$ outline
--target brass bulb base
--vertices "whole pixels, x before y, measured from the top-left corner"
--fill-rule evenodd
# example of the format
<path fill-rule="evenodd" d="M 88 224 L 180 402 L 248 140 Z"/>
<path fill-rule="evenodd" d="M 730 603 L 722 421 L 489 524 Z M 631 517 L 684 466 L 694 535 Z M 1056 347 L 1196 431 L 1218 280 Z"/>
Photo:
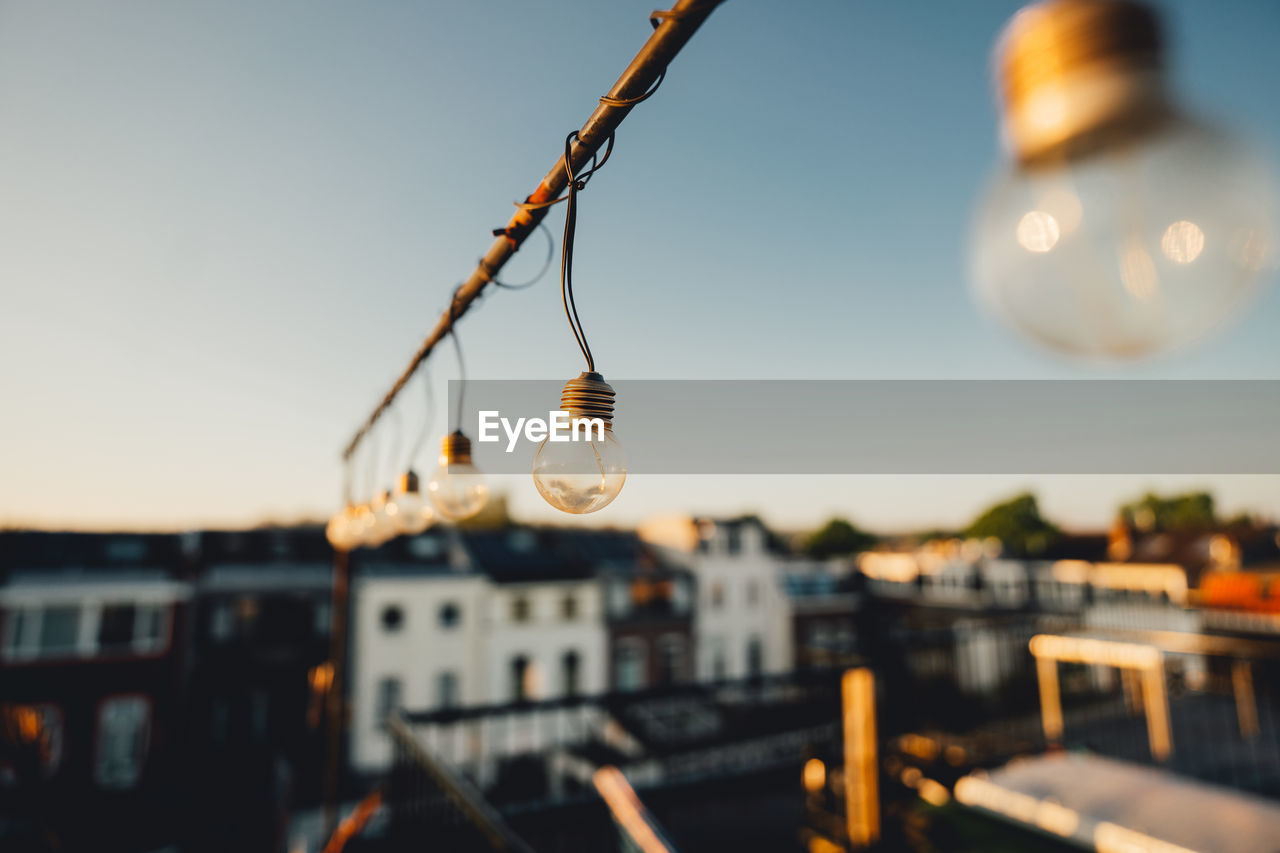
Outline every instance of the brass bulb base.
<path fill-rule="evenodd" d="M 420 492 L 420 480 L 417 474 L 413 470 L 408 470 L 399 476 L 397 483 L 397 494 L 416 494 Z"/>
<path fill-rule="evenodd" d="M 1162 124 L 1170 115 L 1164 92 L 1162 39 L 1157 15 L 1143 3 L 1126 0 L 1047 0 L 1020 10 L 1007 26 L 996 49 L 995 63 L 1002 102 L 1004 137 L 1015 156 L 1025 164 L 1080 157 L 1127 142 Z"/>
<path fill-rule="evenodd" d="M 460 431 L 456 431 L 445 436 L 442 441 L 441 448 L 441 456 L 444 463 L 449 465 L 458 464 L 471 464 L 472 441 Z"/>
<path fill-rule="evenodd" d="M 589 419 L 598 418 L 603 421 L 606 430 L 611 430 L 614 410 L 615 391 L 598 372 L 584 372 L 576 378 L 566 383 L 561 394 L 561 409 L 569 414 L 571 419 L 585 418 Z"/>

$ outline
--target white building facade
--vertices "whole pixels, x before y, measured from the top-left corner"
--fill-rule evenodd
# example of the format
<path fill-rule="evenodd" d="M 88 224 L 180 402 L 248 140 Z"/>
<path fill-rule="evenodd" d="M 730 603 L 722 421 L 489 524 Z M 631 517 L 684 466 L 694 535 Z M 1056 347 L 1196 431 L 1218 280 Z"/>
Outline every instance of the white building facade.
<path fill-rule="evenodd" d="M 485 542 L 485 563 L 501 561 L 499 572 L 477 560 L 455 531 L 429 531 L 407 544 L 417 559 L 371 563 L 360 570 L 352 581 L 351 674 L 352 717 L 350 755 L 353 766 L 363 772 L 379 772 L 388 767 L 394 755 L 384 721 L 393 710 L 435 711 L 467 706 L 490 705 L 599 693 L 606 689 L 606 638 L 600 581 L 580 571 L 563 571 L 553 564 L 520 569 L 520 553 L 533 551 L 519 531 L 491 535 L 513 537 L 506 543 Z"/>
<path fill-rule="evenodd" d="M 792 633 L 790 603 L 781 585 L 784 560 L 770 549 L 767 529 L 754 517 L 723 521 L 679 517 L 654 520 L 639 529 L 641 539 L 661 549 L 666 558 L 689 569 L 696 579 L 697 597 L 694 618 L 696 679 L 702 682 L 790 671 L 793 665 Z"/>

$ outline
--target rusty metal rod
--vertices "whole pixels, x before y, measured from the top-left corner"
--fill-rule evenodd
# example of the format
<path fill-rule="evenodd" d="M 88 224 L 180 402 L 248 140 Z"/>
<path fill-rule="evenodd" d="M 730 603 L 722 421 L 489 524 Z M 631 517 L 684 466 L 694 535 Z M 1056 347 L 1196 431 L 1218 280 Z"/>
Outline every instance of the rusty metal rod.
<path fill-rule="evenodd" d="M 363 440 L 437 345 L 446 337 L 455 321 L 462 316 L 545 217 L 549 207 L 519 207 L 503 233 L 497 237 L 469 277 L 455 293 L 451 304 L 422 343 L 408 365 L 345 448 L 342 458 L 349 460 Z M 654 13 L 655 30 L 606 95 L 606 99 L 622 101 L 639 97 L 646 92 L 699 27 L 722 0 L 678 0 L 670 10 Z M 627 116 L 635 104 L 611 104 L 600 102 L 581 129 L 571 152 L 571 166 L 575 174 L 581 170 Z M 557 199 L 568 185 L 563 153 L 526 201 L 531 206 Z"/>

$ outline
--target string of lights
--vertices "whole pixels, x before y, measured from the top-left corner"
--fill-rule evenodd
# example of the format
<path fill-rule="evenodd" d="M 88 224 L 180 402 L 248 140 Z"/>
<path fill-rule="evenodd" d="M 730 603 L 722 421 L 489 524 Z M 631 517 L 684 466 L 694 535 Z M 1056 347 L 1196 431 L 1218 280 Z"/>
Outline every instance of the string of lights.
<path fill-rule="evenodd" d="M 545 217 L 549 207 L 560 200 L 569 183 L 568 175 L 578 174 L 585 169 L 635 105 L 652 95 L 672 60 L 722 0 L 680 0 L 670 9 L 652 13 L 653 33 L 578 131 L 575 139 L 526 200 L 517 204 L 517 210 L 504 228 L 495 229 L 495 239 L 463 284 L 458 289 L 452 302 L 422 342 L 409 363 L 343 450 L 343 459 L 349 460 L 380 418 L 386 413 L 421 365 L 487 288 Z"/>

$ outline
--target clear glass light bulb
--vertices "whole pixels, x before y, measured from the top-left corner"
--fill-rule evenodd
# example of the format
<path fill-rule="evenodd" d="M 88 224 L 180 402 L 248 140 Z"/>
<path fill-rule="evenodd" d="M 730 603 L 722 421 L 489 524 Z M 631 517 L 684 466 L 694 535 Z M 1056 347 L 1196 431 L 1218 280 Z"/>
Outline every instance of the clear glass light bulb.
<path fill-rule="evenodd" d="M 376 518 L 373 511 L 368 504 L 359 504 L 352 509 L 348 521 L 347 535 L 351 548 L 361 547 L 371 545 L 370 534 L 376 523 Z"/>
<path fill-rule="evenodd" d="M 369 515 L 364 528 L 363 543 L 369 547 L 378 547 L 396 536 L 398 531 L 397 527 L 388 511 L 390 500 L 390 492 L 385 490 L 378 493 L 369 505 Z"/>
<path fill-rule="evenodd" d="M 467 519 L 477 514 L 487 503 L 489 491 L 483 475 L 471 462 L 471 444 L 469 439 L 459 431 L 444 438 L 438 467 L 428 481 L 428 493 L 436 509 L 442 517 L 456 521 Z"/>
<path fill-rule="evenodd" d="M 533 475 L 535 484 L 542 497 L 555 508 L 571 514 L 586 514 L 602 509 L 614 500 L 623 488 L 627 473 L 625 454 L 611 429 L 604 432 L 604 439 L 553 442 L 545 438 L 534 456 Z"/>
<path fill-rule="evenodd" d="M 435 513 L 430 503 L 425 499 L 420 490 L 418 476 L 412 471 L 408 471 L 400 477 L 396 492 L 386 506 L 386 513 L 398 534 L 415 535 L 424 531 L 435 522 Z"/>
<path fill-rule="evenodd" d="M 612 429 L 614 391 L 597 372 L 585 372 L 566 384 L 561 397 L 561 409 L 569 414 L 571 424 L 580 419 L 598 419 L 603 426 L 603 437 L 599 428 L 571 429 L 568 441 L 552 441 L 549 437 L 540 444 L 533 461 L 533 478 L 538 492 L 553 507 L 570 514 L 584 514 L 598 511 L 611 503 L 622 490 L 627 474 L 626 456 Z"/>
<path fill-rule="evenodd" d="M 975 285 L 983 301 L 1016 330 L 1053 349 L 1092 358 L 1127 358 L 1159 352 L 1193 341 L 1220 326 L 1239 310 L 1274 254 L 1276 204 L 1268 167 L 1224 134 L 1177 114 L 1165 95 L 1159 62 L 1159 38 L 1154 16 L 1139 7 L 1096 0 L 1057 0 L 1029 8 L 1014 18 L 1001 45 L 1005 93 L 1005 134 L 1015 156 L 1014 166 L 992 182 L 976 216 L 972 256 Z"/>
<path fill-rule="evenodd" d="M 344 509 L 334 515 L 326 525 L 326 537 L 331 547 L 339 551 L 348 551 L 359 546 L 360 540 L 355 525 L 355 505 L 348 504 Z"/>

